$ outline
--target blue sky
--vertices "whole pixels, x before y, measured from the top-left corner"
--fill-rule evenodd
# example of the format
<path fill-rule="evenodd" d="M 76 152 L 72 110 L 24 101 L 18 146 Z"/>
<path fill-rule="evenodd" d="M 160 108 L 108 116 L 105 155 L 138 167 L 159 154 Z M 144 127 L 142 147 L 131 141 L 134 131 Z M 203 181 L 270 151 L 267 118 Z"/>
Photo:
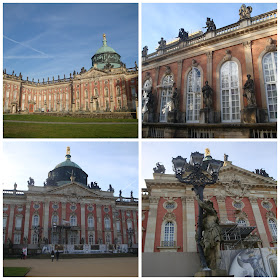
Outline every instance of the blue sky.
<path fill-rule="evenodd" d="M 71 160 L 80 166 L 88 175 L 88 182 L 97 181 L 102 190 L 107 190 L 111 183 L 115 191 L 117 197 L 121 188 L 123 196 L 130 196 L 131 189 L 138 198 L 138 142 L 94 142 L 50 141 L 22 141 L 4 141 L 3 146 L 3 163 L 4 172 L 1 172 L 2 182 L 2 189 L 12 189 L 16 181 L 19 190 L 27 190 L 27 182 L 30 176 L 33 178 L 36 186 L 42 186 L 48 175 L 49 171 L 53 170 L 56 165 L 65 160 L 66 151 L 66 147 L 70 145 L 71 153 Z"/>
<path fill-rule="evenodd" d="M 206 29 L 201 28 L 206 26 L 206 18 L 209 17 L 214 20 L 217 28 L 219 28 L 237 22 L 239 19 L 239 9 L 242 3 L 196 3 L 198 4 L 190 3 L 146 3 L 142 5 L 142 48 L 147 45 L 149 50 L 148 53 L 154 52 L 157 47 L 161 37 L 162 37 L 168 42 L 178 37 L 179 29 L 184 27 L 185 31 L 193 32 L 201 30 L 205 33 Z M 251 16 L 254 16 L 276 9 L 278 5 L 275 3 L 244 3 L 253 8 Z"/>
<path fill-rule="evenodd" d="M 166 174 L 173 174 L 172 165 L 172 158 L 180 155 L 189 161 L 191 153 L 197 151 L 201 153 L 205 153 L 205 148 L 209 148 L 212 158 L 223 161 L 224 157 L 224 153 L 228 155 L 228 160 L 233 162 L 232 164 L 250 171 L 255 171 L 255 169 L 265 169 L 268 174 L 275 179 L 277 179 L 277 145 L 275 141 L 271 142 L 263 142 L 249 141 L 243 142 L 235 141 L 237 142 L 225 141 L 200 141 L 196 140 L 191 142 L 181 141 L 171 142 L 167 141 L 161 142 L 146 142 L 142 143 L 142 157 L 145 159 L 142 163 L 142 179 L 153 179 L 153 169 L 158 161 L 166 167 Z M 145 187 L 144 181 L 141 179 L 141 187 Z"/>
<path fill-rule="evenodd" d="M 68 78 L 70 72 L 77 71 L 84 67 L 88 70 L 91 66 L 91 58 L 102 45 L 102 34 L 106 34 L 108 46 L 112 47 L 115 51 L 121 55 L 121 60 L 129 67 L 134 67 L 134 61 L 138 61 L 138 4 L 4 4 L 3 13 L 3 36 L 4 66 L 9 74 L 14 70 L 17 75 L 21 72 L 25 80 L 27 75 L 30 81 L 33 77 L 35 81 L 60 76 L 61 78 L 65 74 Z"/>

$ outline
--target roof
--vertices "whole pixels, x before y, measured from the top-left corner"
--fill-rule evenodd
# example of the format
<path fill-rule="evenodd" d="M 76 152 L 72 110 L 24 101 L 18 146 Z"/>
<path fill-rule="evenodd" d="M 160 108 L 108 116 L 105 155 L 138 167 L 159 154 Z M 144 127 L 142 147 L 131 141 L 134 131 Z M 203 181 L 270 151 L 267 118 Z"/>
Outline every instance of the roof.
<path fill-rule="evenodd" d="M 55 169 L 61 167 L 75 167 L 81 169 L 82 169 L 80 166 L 70 160 L 70 158 L 67 158 L 66 160 L 62 162 L 55 166 Z"/>

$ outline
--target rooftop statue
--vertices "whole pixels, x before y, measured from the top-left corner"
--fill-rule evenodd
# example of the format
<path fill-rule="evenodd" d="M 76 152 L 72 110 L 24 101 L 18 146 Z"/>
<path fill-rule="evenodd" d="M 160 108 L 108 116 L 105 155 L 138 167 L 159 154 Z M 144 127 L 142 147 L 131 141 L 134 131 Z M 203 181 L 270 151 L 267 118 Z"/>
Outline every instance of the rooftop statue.
<path fill-rule="evenodd" d="M 254 82 L 251 78 L 251 76 L 249 73 L 247 76 L 247 80 L 243 87 L 244 91 L 243 97 L 244 96 L 247 100 L 247 107 L 255 107 L 256 105 L 256 100 L 254 88 Z"/>
<path fill-rule="evenodd" d="M 239 10 L 239 12 L 240 20 L 247 19 L 251 17 L 252 7 L 250 6 L 246 7 L 245 3 L 244 5 L 243 3 Z"/>
<path fill-rule="evenodd" d="M 180 38 L 180 41 L 186 41 L 188 38 L 188 32 L 185 31 L 184 28 L 180 28 L 179 31 L 178 37 Z"/>
<path fill-rule="evenodd" d="M 27 181 L 28 185 L 34 186 L 35 183 L 33 178 L 29 177 L 29 181 Z"/>
<path fill-rule="evenodd" d="M 145 45 L 142 51 L 142 57 L 146 57 L 148 53 L 148 47 L 146 46 Z"/>
<path fill-rule="evenodd" d="M 166 40 L 163 39 L 163 36 L 159 42 L 158 41 L 159 46 L 159 49 L 164 49 L 162 48 L 166 47 Z"/>
<path fill-rule="evenodd" d="M 165 169 L 164 165 L 163 165 L 158 162 L 157 164 L 156 162 L 156 166 L 157 167 L 153 168 L 154 173 L 159 173 L 164 174 L 166 169 Z"/>
<path fill-rule="evenodd" d="M 212 31 L 216 30 L 216 26 L 213 20 L 212 18 L 212 20 L 209 18 L 207 18 L 206 25 L 207 26 L 203 28 L 207 28 L 207 31 L 206 32 Z"/>

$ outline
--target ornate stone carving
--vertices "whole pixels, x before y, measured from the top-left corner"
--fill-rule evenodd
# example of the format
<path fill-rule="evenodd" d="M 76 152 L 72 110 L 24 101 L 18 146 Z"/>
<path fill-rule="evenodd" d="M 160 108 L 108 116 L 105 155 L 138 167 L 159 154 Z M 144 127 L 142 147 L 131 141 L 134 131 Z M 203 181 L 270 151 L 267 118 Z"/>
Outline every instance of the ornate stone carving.
<path fill-rule="evenodd" d="M 254 86 L 254 82 L 251 78 L 251 76 L 249 73 L 247 76 L 247 80 L 243 86 L 244 92 L 243 96 L 247 99 L 247 106 L 245 107 L 256 107 L 256 100 Z"/>
<path fill-rule="evenodd" d="M 220 203 L 224 203 L 226 198 L 225 196 L 221 195 L 217 196 L 216 195 L 217 202 Z"/>
<path fill-rule="evenodd" d="M 267 41 L 266 51 L 268 52 L 272 52 L 277 50 L 277 48 L 276 44 L 275 44 L 273 39 L 271 38 L 270 37 Z"/>
<path fill-rule="evenodd" d="M 157 167 L 153 168 L 154 173 L 159 173 L 164 174 L 166 169 L 165 169 L 164 165 L 163 165 L 158 162 L 157 161 L 156 166 Z"/>
<path fill-rule="evenodd" d="M 159 200 L 159 198 L 157 197 L 152 197 L 152 195 L 149 199 L 151 204 L 158 204 Z"/>
<path fill-rule="evenodd" d="M 180 41 L 187 41 L 188 37 L 188 32 L 185 31 L 184 28 L 180 28 L 179 31 L 178 38 L 180 38 Z"/>
<path fill-rule="evenodd" d="M 216 30 L 216 26 L 212 18 L 212 21 L 210 17 L 209 19 L 207 16 L 206 27 L 203 28 L 207 28 L 207 31 L 205 32 L 214 31 Z"/>
<path fill-rule="evenodd" d="M 192 65 L 193 67 L 197 67 L 198 66 L 198 62 L 194 59 L 192 59 Z"/>
<path fill-rule="evenodd" d="M 146 72 L 145 75 L 145 81 L 149 79 L 150 79 L 151 76 L 150 72 Z M 144 83 L 145 83 L 145 82 L 144 81 Z"/>
<path fill-rule="evenodd" d="M 166 213 L 163 218 L 163 221 L 176 221 L 176 217 L 174 213 Z"/>
<path fill-rule="evenodd" d="M 159 42 L 158 41 L 159 46 L 158 49 L 162 49 L 166 47 L 166 40 L 163 39 L 163 36 Z"/>
<path fill-rule="evenodd" d="M 247 42 L 243 42 L 244 49 L 245 48 L 251 48 L 251 41 L 245 41 Z"/>
<path fill-rule="evenodd" d="M 208 85 L 208 81 L 206 81 L 205 84 L 202 89 L 203 97 L 203 101 L 205 108 L 210 108 L 208 109 L 212 108 L 213 100 L 213 89 Z"/>
<path fill-rule="evenodd" d="M 226 50 L 226 52 L 225 50 L 226 54 L 223 59 L 224 62 L 229 61 L 230 61 L 232 57 L 231 52 L 230 50 Z"/>
<path fill-rule="evenodd" d="M 247 8 L 245 4 L 242 4 L 239 10 L 239 12 L 240 20 L 247 19 L 249 19 L 251 16 L 252 8 L 251 6 L 247 6 Z"/>
<path fill-rule="evenodd" d="M 257 199 L 259 198 L 256 197 L 249 197 L 250 202 L 253 203 L 257 203 Z"/>
<path fill-rule="evenodd" d="M 142 51 L 142 57 L 146 57 L 148 53 L 148 47 L 146 46 L 145 45 Z"/>
<path fill-rule="evenodd" d="M 274 218 L 275 219 L 276 218 L 275 214 L 271 211 L 268 211 L 266 214 L 266 218 L 269 219 L 270 218 Z"/>
<path fill-rule="evenodd" d="M 166 66 L 165 73 L 166 75 L 170 75 L 171 74 L 171 70 L 170 66 Z"/>
<path fill-rule="evenodd" d="M 226 193 L 230 196 L 243 197 L 248 193 L 249 186 L 244 184 L 239 180 L 235 179 L 234 178 L 231 182 L 227 183 L 225 183 L 225 189 Z"/>

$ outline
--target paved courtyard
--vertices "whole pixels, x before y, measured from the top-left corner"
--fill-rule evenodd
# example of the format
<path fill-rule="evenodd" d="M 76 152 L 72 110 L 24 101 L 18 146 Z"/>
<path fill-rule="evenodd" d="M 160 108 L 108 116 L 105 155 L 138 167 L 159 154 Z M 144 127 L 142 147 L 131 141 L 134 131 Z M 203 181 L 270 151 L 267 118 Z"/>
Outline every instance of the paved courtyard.
<path fill-rule="evenodd" d="M 8 260 L 4 260 L 3 263 L 4 267 L 31 267 L 31 269 L 26 276 L 49 277 L 56 276 L 81 277 L 85 276 L 90 277 L 90 276 L 111 277 L 125 277 L 127 276 L 134 277 L 138 276 L 138 258 L 134 257 L 126 258 L 125 256 L 120 258 L 89 258 L 61 259 L 58 261 L 54 260 L 52 263 L 50 259 L 46 259 Z"/>

